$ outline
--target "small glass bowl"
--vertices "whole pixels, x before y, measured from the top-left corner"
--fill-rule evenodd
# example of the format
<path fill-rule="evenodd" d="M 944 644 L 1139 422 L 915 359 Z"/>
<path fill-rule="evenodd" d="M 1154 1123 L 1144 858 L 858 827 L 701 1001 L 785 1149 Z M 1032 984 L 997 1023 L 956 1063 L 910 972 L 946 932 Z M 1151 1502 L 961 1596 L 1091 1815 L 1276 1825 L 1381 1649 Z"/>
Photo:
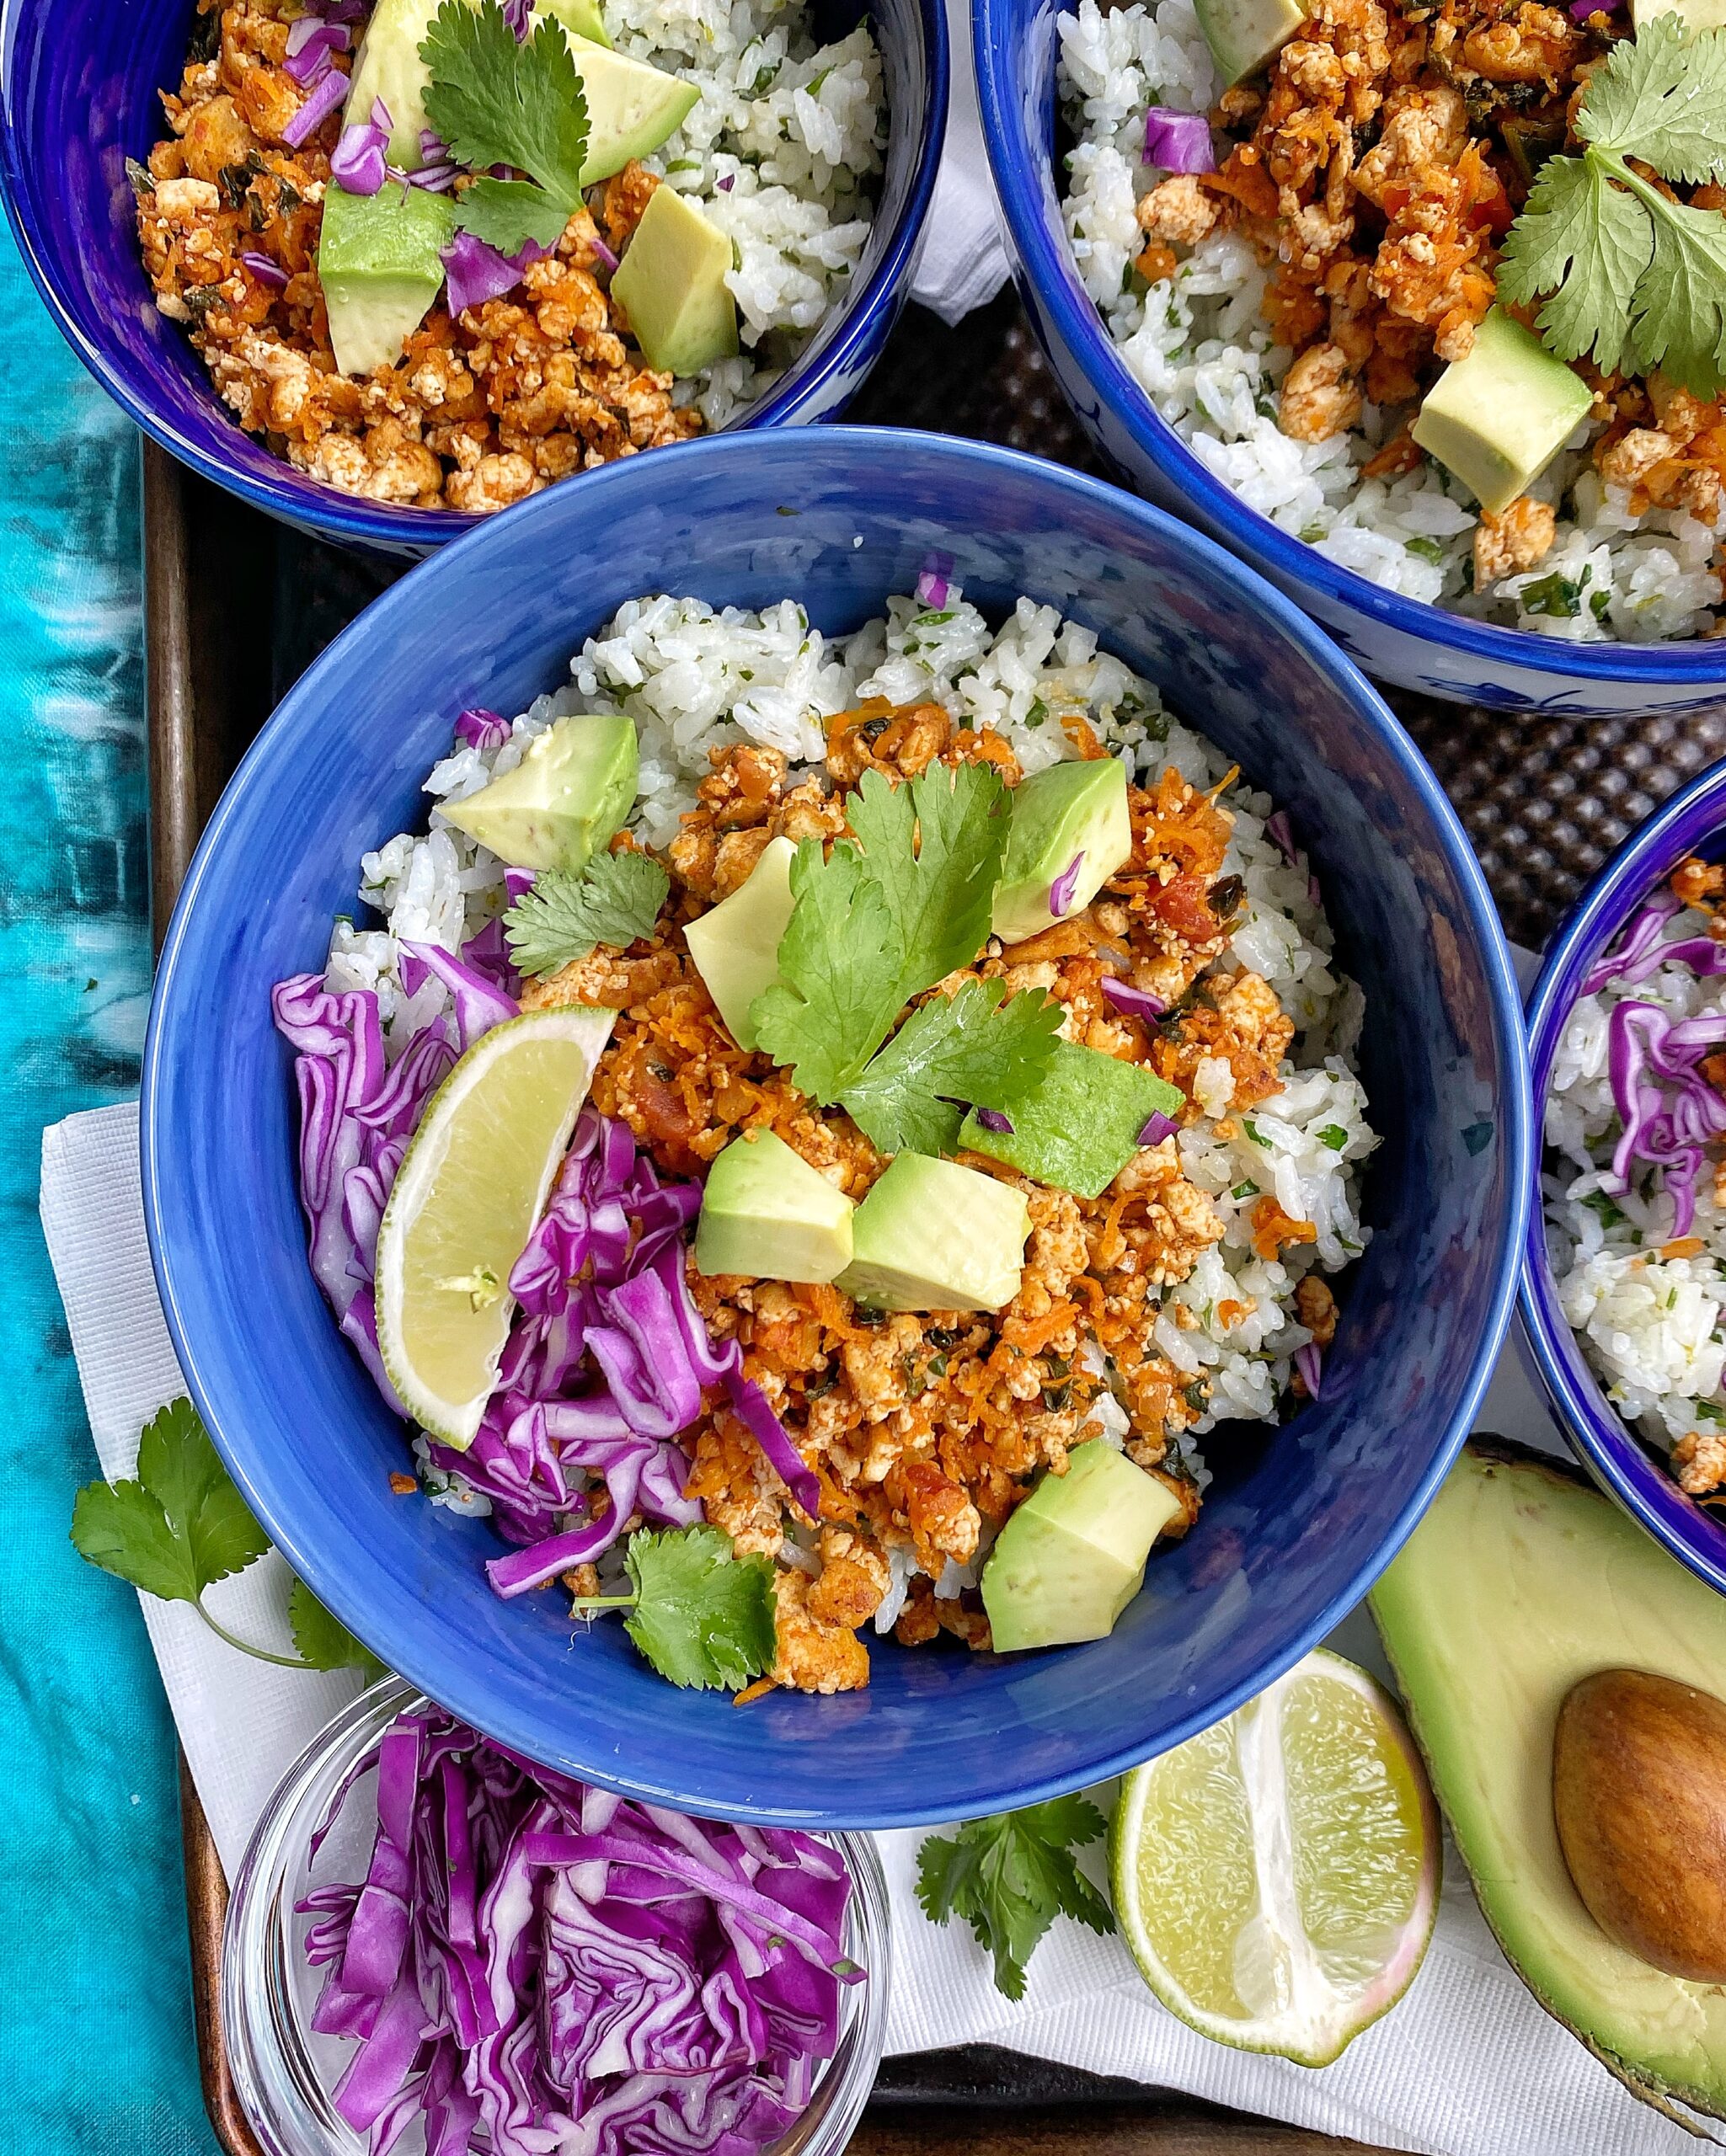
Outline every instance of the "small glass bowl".
<path fill-rule="evenodd" d="M 366 2156 L 367 2143 L 335 2113 L 329 2095 L 355 2048 L 350 2041 L 314 2033 L 310 2020 L 324 1972 L 308 1966 L 302 1949 L 313 1918 L 296 1914 L 294 1905 L 315 1885 L 364 1877 L 376 1820 L 373 1771 L 362 1774 L 313 1864 L 308 1846 L 338 1787 L 398 1715 L 428 1704 L 409 1684 L 392 1678 L 367 1691 L 327 1726 L 281 1781 L 254 1833 L 233 1887 L 226 1922 L 221 2006 L 232 2078 L 248 2122 L 267 2156 Z M 868 1837 L 838 1833 L 826 1837 L 842 1851 L 853 1881 L 844 1941 L 847 1955 L 869 1972 L 865 1981 L 844 1988 L 838 2052 L 820 2074 L 809 2107 L 768 2156 L 838 2156 L 852 2137 L 871 2089 L 883 2050 L 890 1973 L 890 1935 L 886 1879 Z M 397 2146 L 404 2156 L 424 2146 L 417 2121 Z"/>

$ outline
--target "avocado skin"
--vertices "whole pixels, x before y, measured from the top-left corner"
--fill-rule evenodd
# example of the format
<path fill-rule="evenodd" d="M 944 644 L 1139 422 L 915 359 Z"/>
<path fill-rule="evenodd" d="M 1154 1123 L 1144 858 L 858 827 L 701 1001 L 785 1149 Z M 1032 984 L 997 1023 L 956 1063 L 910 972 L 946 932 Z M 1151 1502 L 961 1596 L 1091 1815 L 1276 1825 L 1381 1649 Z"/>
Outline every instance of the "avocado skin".
<path fill-rule="evenodd" d="M 1658 1972 L 1610 1941 L 1580 1903 L 1558 1846 L 1552 1804 L 1552 1748 L 1559 1705 L 1574 1681 L 1591 1670 L 1631 1664 L 1710 1689 L 1726 1656 L 1726 1602 L 1663 1550 L 1576 1469 L 1507 1439 L 1472 1437 L 1427 1515 L 1367 1598 L 1413 1732 L 1488 1924 L 1514 1969 L 1539 2002 L 1636 2096 L 1685 2124 L 1677 2105 L 1726 2118 L 1726 1993 Z M 1469 1744 L 1467 1714 L 1489 1709 L 1521 1677 L 1533 1696 L 1520 1703 L 1505 1742 Z M 1685 2063 L 1652 2025 L 1662 2009 L 1688 2008 L 1701 2032 Z M 1632 1989 L 1646 2000 L 1645 2045 L 1624 2002 Z M 1538 1597 L 1526 1592 L 1542 1557 L 1552 1569 Z M 1566 1940 L 1579 1956 L 1581 1977 L 1561 1966 Z M 1443 1668 L 1446 1631 L 1456 1664 Z"/>

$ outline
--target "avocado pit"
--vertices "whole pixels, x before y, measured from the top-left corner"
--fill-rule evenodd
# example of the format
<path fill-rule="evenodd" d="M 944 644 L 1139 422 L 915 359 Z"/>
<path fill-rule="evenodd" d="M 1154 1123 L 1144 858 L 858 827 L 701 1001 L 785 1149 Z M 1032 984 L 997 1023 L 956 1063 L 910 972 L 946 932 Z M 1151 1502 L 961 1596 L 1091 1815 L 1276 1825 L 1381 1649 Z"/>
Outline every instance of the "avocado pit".
<path fill-rule="evenodd" d="M 1558 1838 L 1573 1882 L 1588 1912 L 1608 1936 L 1653 1967 L 1701 1984 L 1726 1983 L 1726 1702 L 1695 1687 L 1644 1671 L 1614 1668 L 1584 1677 L 1566 1696 L 1558 1714 L 1553 1743 L 1553 1806 Z"/>

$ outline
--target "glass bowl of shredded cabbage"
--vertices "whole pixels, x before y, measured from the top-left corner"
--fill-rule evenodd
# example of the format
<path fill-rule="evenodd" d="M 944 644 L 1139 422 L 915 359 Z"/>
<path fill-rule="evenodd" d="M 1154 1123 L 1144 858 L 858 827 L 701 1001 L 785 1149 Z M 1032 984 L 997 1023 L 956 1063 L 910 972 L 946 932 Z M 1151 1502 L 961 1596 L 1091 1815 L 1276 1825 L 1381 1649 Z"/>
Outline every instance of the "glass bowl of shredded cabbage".
<path fill-rule="evenodd" d="M 890 1952 L 885 1877 L 868 1837 L 706 1822 L 575 1782 L 495 1745 L 393 1678 L 366 1692 L 328 1726 L 280 1784 L 254 1834 L 229 1903 L 222 2004 L 236 2089 L 266 2156 L 620 2156 L 647 2148 L 690 2156 L 834 2156 L 851 2138 L 884 2049 Z"/>

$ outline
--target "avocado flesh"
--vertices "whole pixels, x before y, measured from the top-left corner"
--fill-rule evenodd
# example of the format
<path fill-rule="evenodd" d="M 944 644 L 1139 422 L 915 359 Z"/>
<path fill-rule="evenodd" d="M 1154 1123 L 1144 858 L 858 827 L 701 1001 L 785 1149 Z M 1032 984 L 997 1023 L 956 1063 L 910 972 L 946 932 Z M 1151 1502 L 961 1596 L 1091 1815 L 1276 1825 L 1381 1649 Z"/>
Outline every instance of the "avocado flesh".
<path fill-rule="evenodd" d="M 996 1651 L 1005 1652 L 1105 1638 L 1142 1583 L 1146 1562 L 1156 1536 L 1180 1508 L 1172 1492 L 1098 1439 L 1074 1448 L 1064 1475 L 1047 1473 L 1007 1522 L 985 1566 L 980 1585 Z"/>
<path fill-rule="evenodd" d="M 752 1052 L 759 1043 L 750 1014 L 755 1000 L 780 980 L 777 954 L 794 909 L 789 873 L 797 850 L 793 841 L 780 835 L 770 840 L 747 879 L 739 889 L 685 927 L 685 940 L 693 963 L 729 1031 L 740 1047 Z"/>
<path fill-rule="evenodd" d="M 1030 1215 L 1023 1193 L 984 1174 L 944 1161 L 903 1152 L 895 1157 L 859 1205 L 852 1224 L 854 1260 L 836 1278 L 837 1288 L 865 1305 L 891 1310 L 997 1310 L 1018 1294 Z"/>
<path fill-rule="evenodd" d="M 1088 905 L 1107 878 L 1128 860 L 1132 845 L 1125 766 L 1112 757 L 1061 763 L 1027 777 L 1013 792 L 1006 857 L 992 906 L 991 931 L 1007 943 L 1026 940 Z M 1077 857 L 1077 876 L 1056 915 L 1051 907 L 1051 892 Z"/>
<path fill-rule="evenodd" d="M 1726 2102 L 1726 1991 L 1666 1976 L 1616 1945 L 1596 1926 L 1574 1890 L 1558 1844 L 1553 1814 L 1552 1754 L 1558 1708 L 1577 1680 L 1603 1668 L 1638 1668 L 1717 1693 L 1726 1660 L 1726 1604 L 1577 1474 L 1540 1458 L 1476 1440 L 1464 1452 L 1423 1521 L 1369 1598 L 1417 1739 L 1485 1918 L 1518 1973 L 1545 2006 L 1634 2090 L 1722 2116 Z"/>
<path fill-rule="evenodd" d="M 738 350 L 735 305 L 726 281 L 733 265 L 732 242 L 697 208 L 670 187 L 660 185 L 651 196 L 612 281 L 610 291 L 628 313 L 631 330 L 649 366 L 658 371 L 687 377 Z"/>
<path fill-rule="evenodd" d="M 1631 9 L 1633 27 L 1638 31 L 1657 15 L 1671 13 L 1678 16 L 1683 26 L 1692 34 L 1726 27 L 1726 0 L 1632 0 Z M 1604 9 L 1608 0 L 1600 0 Z"/>
<path fill-rule="evenodd" d="M 1087 1199 L 1098 1197 L 1140 1148 L 1140 1132 L 1153 1112 L 1176 1117 L 1184 1103 L 1179 1090 L 1147 1069 L 1097 1050 L 1058 1040 L 1046 1072 L 1034 1089 L 1006 1109 L 1013 1128 L 1010 1133 L 987 1129 L 972 1112 L 961 1126 L 959 1145 L 1016 1167 L 1035 1181 L 1065 1189 Z"/>
<path fill-rule="evenodd" d="M 1451 363 L 1427 393 L 1410 430 L 1414 442 L 1463 482 L 1490 514 L 1500 514 L 1537 478 L 1592 406 L 1592 393 L 1575 371 L 1558 359 L 1522 324 L 1494 307 L 1476 329 L 1473 345 L 1465 358 Z"/>
<path fill-rule="evenodd" d="M 331 180 L 326 185 L 317 261 L 319 280 L 324 295 L 332 349 L 342 373 L 363 375 L 399 360 L 404 344 L 434 303 L 446 274 L 439 253 L 454 237 L 453 213 L 443 195 L 388 182 L 373 196 L 354 195 Z"/>
<path fill-rule="evenodd" d="M 1194 0 L 1194 12 L 1226 88 L 1262 69 L 1300 28 L 1305 19 L 1304 10 L 1292 0 Z"/>
<path fill-rule="evenodd" d="M 638 744 L 633 721 L 620 714 L 585 714 L 559 719 L 536 739 L 517 766 L 462 801 L 440 804 L 442 815 L 512 867 L 578 872 L 620 829 L 635 800 L 639 774 Z"/>
<path fill-rule="evenodd" d="M 708 1171 L 695 1241 L 695 1265 L 703 1274 L 747 1276 L 821 1284 L 834 1280 L 852 1260 L 853 1203 L 775 1134 L 761 1132 L 735 1139 L 715 1157 Z"/>
<path fill-rule="evenodd" d="M 676 131 L 700 95 L 696 85 L 612 51 L 596 0 L 542 0 L 536 16 L 557 19 L 567 31 L 589 110 L 588 152 L 580 179 L 583 187 L 615 174 L 632 158 L 649 155 Z M 425 104 L 430 72 L 419 52 L 443 0 L 379 0 L 361 43 L 345 108 L 345 120 L 368 117 L 374 98 L 382 97 L 391 115 L 389 161 L 410 171 L 425 163 L 420 137 L 430 125 Z"/>

